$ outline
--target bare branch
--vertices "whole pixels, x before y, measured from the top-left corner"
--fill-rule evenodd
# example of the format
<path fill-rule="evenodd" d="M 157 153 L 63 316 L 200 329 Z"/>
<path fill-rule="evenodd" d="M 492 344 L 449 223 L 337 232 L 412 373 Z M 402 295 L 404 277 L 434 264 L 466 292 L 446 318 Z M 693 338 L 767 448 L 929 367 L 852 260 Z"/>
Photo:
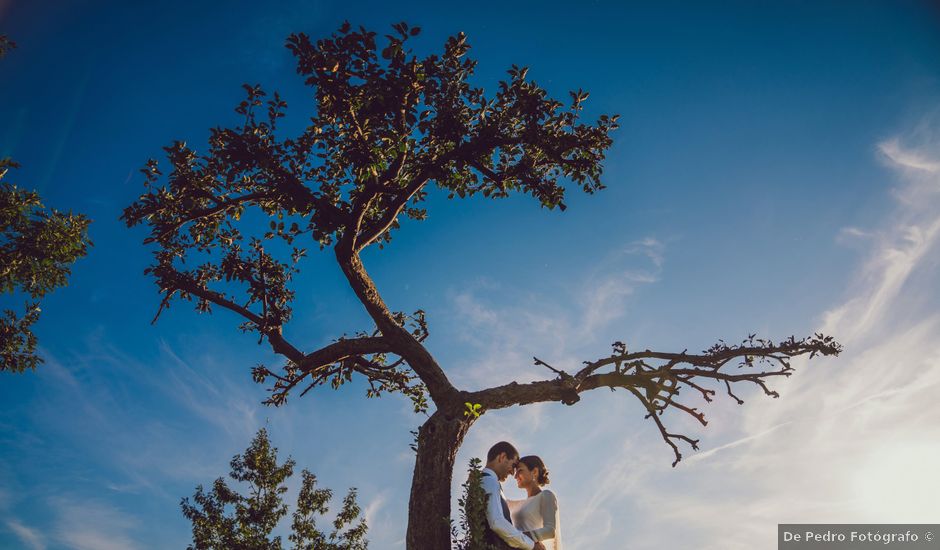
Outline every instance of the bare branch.
<path fill-rule="evenodd" d="M 559 378 L 523 384 L 513 383 L 472 393 L 467 398 L 487 409 L 495 409 L 538 402 L 555 401 L 572 404 L 578 401 L 581 393 L 598 388 L 626 389 L 639 400 L 656 424 L 664 440 L 674 450 L 677 465 L 681 457 L 676 441 L 683 441 L 696 450 L 698 441 L 681 434 L 669 433 L 660 418 L 666 410 L 675 410 L 691 416 L 704 426 L 708 424 L 704 414 L 692 405 L 677 400 L 683 387 L 696 391 L 707 404 L 717 393 L 702 383 L 724 383 L 730 397 L 741 405 L 742 400 L 732 392 L 732 385 L 741 382 L 755 384 L 768 396 L 775 397 L 780 395 L 766 384 L 769 379 L 780 376 L 786 377 L 792 375 L 791 358 L 803 355 L 835 356 L 841 352 L 841 346 L 830 337 L 818 334 L 798 341 L 792 337 L 778 344 L 750 337 L 737 347 L 721 343 L 700 354 L 666 353 L 647 350 L 629 354 L 623 344 L 617 343 L 612 356 L 589 362 L 573 377 L 537 358 L 534 364 L 547 367 L 557 374 Z M 722 371 L 737 359 L 739 368 L 731 372 Z M 772 363 L 777 369 L 757 368 L 760 363 Z"/>
<path fill-rule="evenodd" d="M 686 441 L 694 450 L 698 449 L 698 440 L 694 440 L 684 435 L 669 433 L 660 419 L 656 409 L 639 391 L 631 387 L 628 390 L 638 398 L 644 405 L 648 411 L 646 418 L 652 418 L 665 442 L 672 448 L 675 456 L 675 460 L 672 464 L 673 468 L 678 464 L 682 457 L 677 445 L 671 440 L 678 439 Z"/>
<path fill-rule="evenodd" d="M 534 363 L 537 366 L 543 366 L 554 372 L 562 377 L 567 376 L 571 376 L 566 373 L 557 369 L 556 369 L 547 363 L 541 360 L 536 357 L 533 357 Z"/>
<path fill-rule="evenodd" d="M 728 395 L 736 401 L 738 405 L 740 405 L 744 404 L 744 401 L 742 400 L 732 392 L 730 381 L 726 380 L 725 379 L 725 384 L 727 391 Z"/>

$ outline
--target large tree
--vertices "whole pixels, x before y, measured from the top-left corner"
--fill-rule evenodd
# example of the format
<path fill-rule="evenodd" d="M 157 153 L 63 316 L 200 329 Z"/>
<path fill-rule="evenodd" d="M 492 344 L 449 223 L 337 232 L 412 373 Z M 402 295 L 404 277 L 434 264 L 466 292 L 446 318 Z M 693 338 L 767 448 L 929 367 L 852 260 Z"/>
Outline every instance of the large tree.
<path fill-rule="evenodd" d="M 696 448 L 696 439 L 666 429 L 662 413 L 672 409 L 706 421 L 687 393 L 712 401 L 717 383 L 736 401 L 733 386 L 752 382 L 774 397 L 767 380 L 791 374 L 790 358 L 800 355 L 836 355 L 840 348 L 830 337 L 789 338 L 779 343 L 751 338 L 739 345 L 719 344 L 701 353 L 635 351 L 615 342 L 612 352 L 568 370 L 554 368 L 547 379 L 468 392 L 456 387 L 423 343 L 429 332 L 422 310 L 409 315 L 389 309 L 360 258 L 365 248 L 389 244 L 403 217 L 421 221 L 427 214 L 421 205 L 432 191 L 460 198 L 477 195 L 496 199 L 516 192 L 531 195 L 543 208 L 564 210 L 566 191 L 573 187 L 590 194 L 602 189 L 602 165 L 618 117 L 603 115 L 590 122 L 580 120 L 586 91 L 571 92 L 568 102 L 557 101 L 527 75 L 527 68 L 513 66 L 491 94 L 469 82 L 477 64 L 466 55 L 470 49 L 463 32 L 447 40 L 441 53 L 420 58 L 408 46 L 420 29 L 397 23 L 380 46 L 373 32 L 345 24 L 331 36 L 314 42 L 305 34 L 290 35 L 286 45 L 297 59 L 297 70 L 316 94 L 309 126 L 295 136 L 283 136 L 277 125 L 287 105 L 275 92 L 269 100 L 260 86 L 246 86 L 247 98 L 235 109 L 243 118 L 239 126 L 212 129 L 207 149 L 199 152 L 179 141 L 165 148 L 171 169 L 165 176 L 154 159 L 145 168 L 147 191 L 123 213 L 128 225 L 146 224 L 151 232 L 144 242 L 156 245 L 154 262 L 148 269 L 162 293 L 160 311 L 176 299 L 191 301 L 201 313 L 220 307 L 242 318 L 241 329 L 255 333 L 286 361 L 282 368 L 254 367 L 254 380 L 269 384 L 268 404 L 283 405 L 292 392 L 329 384 L 335 388 L 358 375 L 368 380 L 370 396 L 396 391 L 411 397 L 417 410 L 431 413 L 418 432 L 407 532 L 407 548 L 449 548 L 450 488 L 456 452 L 478 416 L 467 412 L 467 403 L 483 411 L 547 401 L 575 404 L 585 392 L 598 388 L 621 389 L 641 403 L 679 462 L 681 443 Z M 310 244 L 332 249 L 339 267 L 375 325 L 350 338 L 340 334 L 326 347 L 311 349 L 300 339 L 289 339 L 283 331 L 292 314 L 292 281 Z"/>

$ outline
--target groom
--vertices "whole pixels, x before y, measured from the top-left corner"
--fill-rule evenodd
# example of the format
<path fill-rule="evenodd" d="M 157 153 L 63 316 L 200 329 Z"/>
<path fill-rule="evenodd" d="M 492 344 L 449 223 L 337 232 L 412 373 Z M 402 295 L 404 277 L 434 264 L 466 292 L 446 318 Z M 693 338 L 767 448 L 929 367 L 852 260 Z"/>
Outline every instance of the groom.
<path fill-rule="evenodd" d="M 502 493 L 501 482 L 514 473 L 519 461 L 519 453 L 512 444 L 502 441 L 492 446 L 487 455 L 487 463 L 482 472 L 482 487 L 486 495 L 486 519 L 487 523 L 486 542 L 500 549 L 511 548 L 517 548 L 529 550 L 545 550 L 541 542 L 534 541 L 513 526 L 508 505 Z"/>

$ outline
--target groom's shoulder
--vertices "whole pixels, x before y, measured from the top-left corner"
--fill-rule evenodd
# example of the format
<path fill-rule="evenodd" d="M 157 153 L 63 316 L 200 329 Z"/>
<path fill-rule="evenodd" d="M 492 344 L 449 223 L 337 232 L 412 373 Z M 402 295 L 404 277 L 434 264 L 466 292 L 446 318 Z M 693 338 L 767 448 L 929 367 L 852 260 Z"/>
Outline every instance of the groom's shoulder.
<path fill-rule="evenodd" d="M 498 485 L 498 481 L 495 473 L 489 470 L 484 469 L 481 473 L 481 479 L 480 477 L 481 484 L 485 487 L 493 487 L 494 483 Z"/>

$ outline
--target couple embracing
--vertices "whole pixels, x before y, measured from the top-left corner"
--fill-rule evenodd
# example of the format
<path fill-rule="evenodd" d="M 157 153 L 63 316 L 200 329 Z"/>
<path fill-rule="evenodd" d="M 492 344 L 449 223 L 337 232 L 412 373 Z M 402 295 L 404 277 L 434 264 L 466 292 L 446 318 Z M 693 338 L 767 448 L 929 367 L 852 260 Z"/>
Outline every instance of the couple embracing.
<path fill-rule="evenodd" d="M 482 472 L 482 487 L 486 495 L 487 542 L 499 549 L 516 548 L 531 550 L 561 549 L 558 501 L 553 492 L 542 487 L 549 483 L 548 471 L 540 457 L 532 455 L 521 457 L 513 445 L 504 440 L 492 446 L 487 455 L 487 463 Z M 503 494 L 501 484 L 510 475 L 514 476 L 518 487 L 526 490 L 527 498 L 519 500 L 507 500 Z"/>

